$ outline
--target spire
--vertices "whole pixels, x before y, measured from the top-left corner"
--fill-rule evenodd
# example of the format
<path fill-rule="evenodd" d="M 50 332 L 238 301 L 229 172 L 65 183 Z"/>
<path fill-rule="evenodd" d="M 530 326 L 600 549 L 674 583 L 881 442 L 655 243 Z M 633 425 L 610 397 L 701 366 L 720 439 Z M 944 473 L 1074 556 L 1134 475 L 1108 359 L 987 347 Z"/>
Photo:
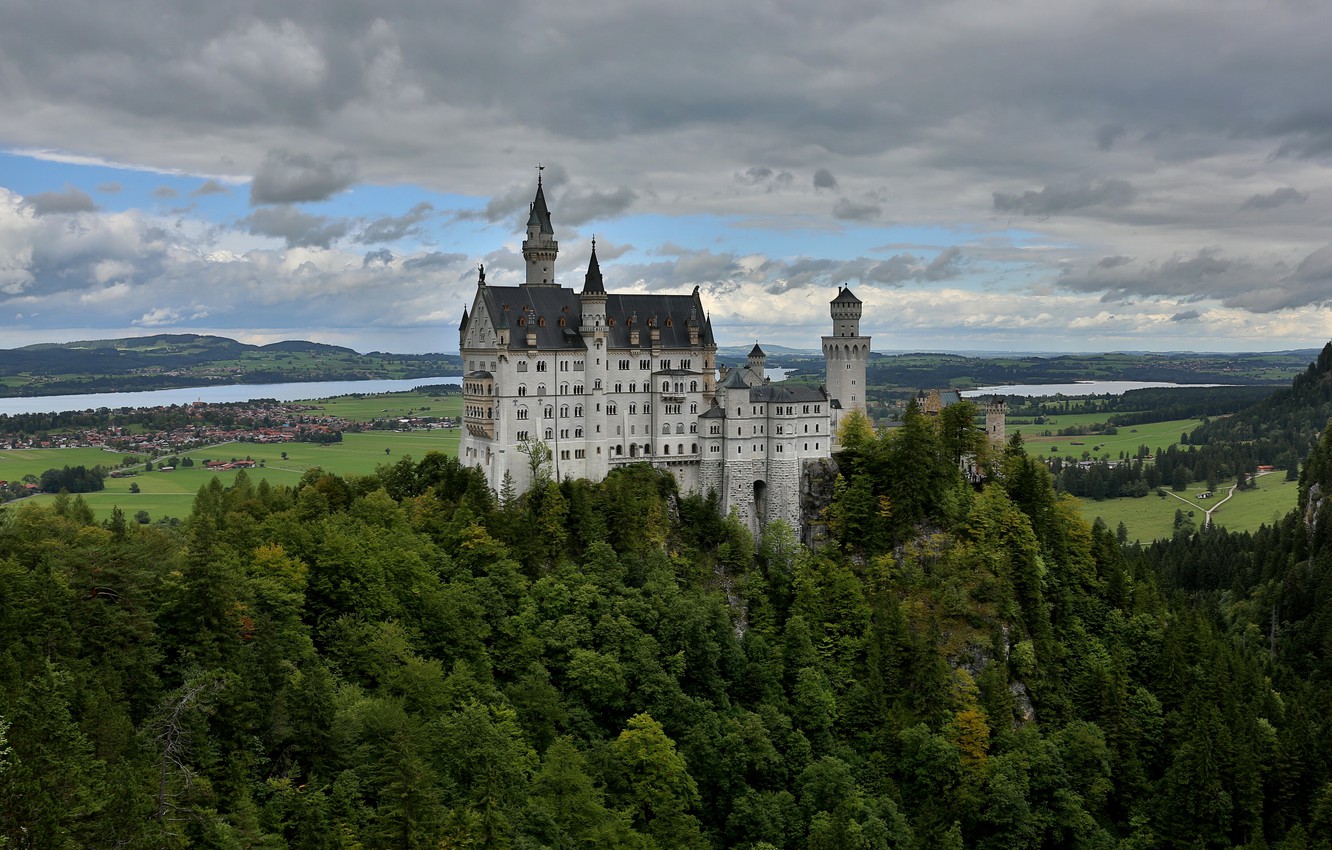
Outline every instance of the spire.
<path fill-rule="evenodd" d="M 538 186 L 527 225 L 529 227 L 538 227 L 541 234 L 553 235 L 553 230 L 550 215 L 545 197 L 540 173 L 539 172 Z"/>
<path fill-rule="evenodd" d="M 592 240 L 592 249 L 588 268 L 585 278 L 585 283 L 582 294 L 606 295 L 603 279 L 596 253 L 596 241 L 594 236 Z"/>

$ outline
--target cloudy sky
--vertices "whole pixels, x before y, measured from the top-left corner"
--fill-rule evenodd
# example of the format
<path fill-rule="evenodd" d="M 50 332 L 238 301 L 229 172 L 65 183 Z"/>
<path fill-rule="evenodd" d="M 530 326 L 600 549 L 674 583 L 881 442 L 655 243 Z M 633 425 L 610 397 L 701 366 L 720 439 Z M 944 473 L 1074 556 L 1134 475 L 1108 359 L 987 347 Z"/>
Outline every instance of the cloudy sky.
<path fill-rule="evenodd" d="M 0 346 L 166 332 L 216 333 L 256 343 L 301 338 L 395 352 L 457 351 L 456 325 L 483 262 L 493 284 L 519 281 L 522 228 L 542 162 L 566 285 L 580 287 L 593 235 L 609 289 L 703 293 L 720 341 L 816 348 L 839 282 L 861 296 L 876 350 L 1269 350 L 1323 345 L 1332 335 L 1332 49 L 1332 5 L 1322 0 L 854 0 L 820 3 L 780 0 L 569 1 L 387 0 L 372 4 L 293 2 L 203 4 L 161 0 L 0 0 Z"/>

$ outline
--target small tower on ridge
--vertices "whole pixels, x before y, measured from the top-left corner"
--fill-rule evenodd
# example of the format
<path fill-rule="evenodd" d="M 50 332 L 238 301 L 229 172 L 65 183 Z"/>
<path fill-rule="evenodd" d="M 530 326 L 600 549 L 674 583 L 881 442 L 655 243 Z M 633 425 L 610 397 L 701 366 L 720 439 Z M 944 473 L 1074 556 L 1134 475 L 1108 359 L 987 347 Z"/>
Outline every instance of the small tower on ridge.
<path fill-rule="evenodd" d="M 1006 441 L 1006 400 L 1004 396 L 993 396 L 985 403 L 986 431 L 988 439 L 993 446 L 1002 448 Z"/>

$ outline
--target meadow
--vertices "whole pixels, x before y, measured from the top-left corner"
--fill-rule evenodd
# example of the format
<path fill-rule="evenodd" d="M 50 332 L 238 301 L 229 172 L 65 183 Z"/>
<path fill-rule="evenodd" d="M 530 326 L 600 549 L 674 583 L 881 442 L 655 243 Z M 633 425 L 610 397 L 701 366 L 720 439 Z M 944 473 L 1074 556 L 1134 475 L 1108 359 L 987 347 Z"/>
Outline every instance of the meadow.
<path fill-rule="evenodd" d="M 1175 512 L 1179 509 L 1192 513 L 1195 525 L 1201 529 L 1205 511 L 1216 502 L 1196 499 L 1197 495 L 1206 489 L 1205 483 L 1195 483 L 1177 499 L 1169 489 L 1164 498 L 1154 494 L 1138 498 L 1127 497 L 1098 501 L 1079 499 L 1081 515 L 1090 522 L 1100 519 L 1113 531 L 1122 521 L 1128 531 L 1128 539 L 1145 543 L 1172 535 Z M 1235 492 L 1234 496 L 1215 510 L 1212 515 L 1214 525 L 1233 531 L 1252 531 L 1264 524 L 1272 525 L 1297 505 L 1298 482 L 1285 480 L 1282 472 L 1257 477 L 1255 489 Z M 1221 484 L 1218 498 L 1223 497 L 1234 480 Z"/>
<path fill-rule="evenodd" d="M 1042 436 L 1045 431 L 1055 432 L 1062 428 L 1099 425 L 1105 422 L 1106 413 L 1068 414 L 1053 416 L 1045 424 L 1009 426 L 1008 433 L 1021 432 L 1028 453 L 1044 457 L 1053 456 L 1081 459 L 1086 452 L 1090 459 L 1100 458 L 1118 460 L 1122 451 L 1125 457 L 1135 456 L 1140 446 L 1146 445 L 1154 453 L 1180 443 L 1181 434 L 1192 431 L 1202 422 L 1198 419 L 1184 419 L 1122 427 L 1113 435 L 1090 434 L 1083 436 Z"/>
<path fill-rule="evenodd" d="M 166 517 L 187 517 L 198 489 L 216 476 L 225 487 L 233 482 L 238 471 L 205 470 L 203 461 L 251 458 L 261 465 L 245 472 L 256 485 L 262 479 L 274 484 L 296 485 L 307 470 L 317 467 L 342 475 L 365 475 L 407 456 L 419 461 L 430 450 L 456 457 L 460 434 L 457 428 L 408 431 L 379 430 L 344 434 L 342 443 L 324 444 L 298 442 L 277 444 L 225 443 L 175 455 L 194 458 L 195 466 L 165 471 L 140 472 L 132 478 L 106 479 L 104 490 L 82 495 L 98 519 L 106 519 L 116 505 L 130 518 L 143 509 L 153 521 Z M 461 415 L 462 395 L 434 395 L 422 393 L 399 393 L 319 399 L 310 401 L 330 414 L 357 421 L 425 415 L 455 417 Z M 49 468 L 67 466 L 119 466 L 125 455 L 92 448 L 0 451 L 0 480 L 20 480 L 26 474 L 40 475 Z M 55 498 L 46 493 L 19 503 L 46 504 Z M 130 493 L 131 483 L 139 485 L 140 493 Z"/>

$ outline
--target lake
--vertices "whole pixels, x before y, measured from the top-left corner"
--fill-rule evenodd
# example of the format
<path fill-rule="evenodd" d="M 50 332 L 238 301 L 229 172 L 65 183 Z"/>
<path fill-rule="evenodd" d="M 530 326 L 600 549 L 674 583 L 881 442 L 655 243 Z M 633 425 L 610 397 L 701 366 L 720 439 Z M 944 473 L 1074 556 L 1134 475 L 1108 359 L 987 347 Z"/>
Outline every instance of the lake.
<path fill-rule="evenodd" d="M 141 408 L 189 404 L 199 400 L 208 403 L 242 402 L 260 398 L 293 401 L 323 398 L 361 393 L 369 394 L 409 391 L 420 385 L 461 384 L 461 376 L 407 379 L 355 380 L 339 381 L 228 385 L 132 392 L 82 394 L 15 398 L 0 398 L 0 414 L 11 414 L 79 411 L 102 408 Z"/>
<path fill-rule="evenodd" d="M 1098 395 L 1119 395 L 1130 390 L 1152 388 L 1206 387 L 1229 386 L 1225 384 L 1181 384 L 1169 382 L 1137 381 L 1087 381 L 1074 383 L 1029 385 L 1010 385 L 994 386 L 962 391 L 961 395 L 966 398 L 997 395 L 1033 397 L 1045 397 L 1058 395 L 1075 396 Z"/>

